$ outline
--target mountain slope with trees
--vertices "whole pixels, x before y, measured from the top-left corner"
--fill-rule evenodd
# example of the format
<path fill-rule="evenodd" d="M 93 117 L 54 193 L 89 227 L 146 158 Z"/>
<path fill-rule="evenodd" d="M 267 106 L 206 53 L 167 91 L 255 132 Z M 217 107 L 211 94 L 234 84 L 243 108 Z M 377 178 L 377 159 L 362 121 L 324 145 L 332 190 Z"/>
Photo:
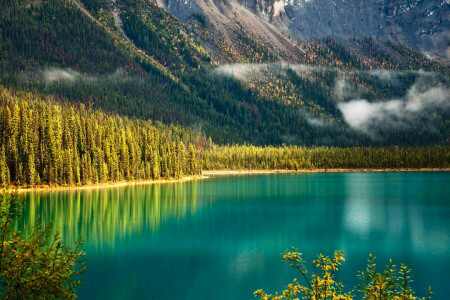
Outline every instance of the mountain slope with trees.
<path fill-rule="evenodd" d="M 31 91 L 74 103 L 83 103 L 93 108 L 131 118 L 160 121 L 166 124 L 187 126 L 212 138 L 216 144 L 249 143 L 257 145 L 279 145 L 283 144 L 351 146 L 360 145 L 423 145 L 448 143 L 448 109 L 445 105 L 431 124 L 423 122 L 407 128 L 376 129 L 376 137 L 349 126 L 340 110 L 336 88 L 343 77 L 352 92 L 373 102 L 405 97 L 418 78 L 417 71 L 437 74 L 433 85 L 448 89 L 449 68 L 409 48 L 380 39 L 364 38 L 327 38 L 290 40 L 289 44 L 297 50 L 288 53 L 278 50 L 238 24 L 229 27 L 228 34 L 234 44 L 221 43 L 221 36 L 209 26 L 209 20 L 197 14 L 183 23 L 159 6 L 144 0 L 85 0 L 78 2 L 67 0 L 34 1 L 28 0 L 7 0 L 0 23 L 0 51 L 1 83 L 9 89 L 17 91 Z M 269 70 L 252 78 L 224 74 L 221 68 L 240 68 L 246 71 L 255 67 L 269 66 Z M 367 72 L 380 68 L 402 73 L 395 85 Z M 278 69 L 272 67 L 278 60 L 292 62 L 292 67 Z M 310 71 L 301 73 L 297 70 L 306 66 Z"/>

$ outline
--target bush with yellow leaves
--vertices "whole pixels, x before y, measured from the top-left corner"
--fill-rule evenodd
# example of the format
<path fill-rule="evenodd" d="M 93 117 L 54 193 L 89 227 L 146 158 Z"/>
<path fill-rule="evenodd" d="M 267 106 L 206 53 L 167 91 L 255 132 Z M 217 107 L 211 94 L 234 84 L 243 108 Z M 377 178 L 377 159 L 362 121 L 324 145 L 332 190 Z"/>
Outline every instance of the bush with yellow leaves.
<path fill-rule="evenodd" d="M 351 292 L 345 292 L 343 284 L 334 280 L 335 273 L 340 265 L 345 261 L 344 255 L 342 251 L 335 251 L 333 257 L 325 256 L 319 254 L 316 260 L 310 261 L 314 271 L 309 274 L 301 253 L 296 250 L 284 252 L 282 260 L 288 262 L 291 266 L 299 271 L 305 283 L 304 285 L 300 284 L 298 280 L 294 279 L 280 294 L 268 294 L 261 289 L 253 293 L 262 300 L 297 300 L 301 299 L 316 300 L 351 300 L 356 298 L 366 300 L 409 300 L 418 299 L 415 294 L 410 285 L 412 281 L 410 274 L 411 270 L 406 266 L 402 264 L 399 269 L 393 264 L 391 259 L 387 269 L 379 273 L 376 268 L 375 257 L 371 254 L 369 258 L 367 269 L 359 272 L 358 277 L 364 282 L 357 286 Z M 428 297 L 419 299 L 431 299 L 431 289 L 429 289 Z"/>

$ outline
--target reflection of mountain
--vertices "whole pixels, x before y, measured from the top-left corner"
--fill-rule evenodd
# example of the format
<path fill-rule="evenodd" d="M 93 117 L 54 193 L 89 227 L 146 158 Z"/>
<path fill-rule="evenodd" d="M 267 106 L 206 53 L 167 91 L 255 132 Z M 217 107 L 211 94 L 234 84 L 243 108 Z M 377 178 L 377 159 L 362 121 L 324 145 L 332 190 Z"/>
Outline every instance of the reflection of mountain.
<path fill-rule="evenodd" d="M 195 213 L 197 205 L 197 183 L 191 182 L 189 183 L 176 183 L 168 185 L 143 185 L 134 187 L 65 191 L 50 193 L 31 193 L 26 195 L 24 215 L 22 219 L 24 226 L 34 226 L 40 219 L 45 223 L 52 222 L 54 229 L 59 228 L 66 242 L 70 243 L 81 235 L 84 240 L 100 245 L 113 245 L 115 238 L 123 239 L 133 235 L 138 235 L 143 231 L 156 232 L 160 226 L 170 219 L 180 219 L 191 213 Z"/>

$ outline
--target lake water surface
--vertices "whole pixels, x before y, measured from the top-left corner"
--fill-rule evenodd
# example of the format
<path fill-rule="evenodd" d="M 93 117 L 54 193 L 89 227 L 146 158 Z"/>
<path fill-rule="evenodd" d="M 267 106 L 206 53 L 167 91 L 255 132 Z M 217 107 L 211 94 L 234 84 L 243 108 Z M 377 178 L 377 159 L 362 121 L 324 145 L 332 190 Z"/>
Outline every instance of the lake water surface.
<path fill-rule="evenodd" d="M 84 283 L 79 289 L 79 299 L 254 299 L 253 291 L 262 287 L 269 292 L 279 290 L 299 274 L 280 261 L 280 253 L 294 245 L 306 258 L 313 259 L 318 253 L 331 254 L 337 248 L 346 253 L 346 262 L 339 271 L 338 279 L 350 288 L 357 283 L 356 272 L 364 268 L 369 253 L 375 253 L 379 265 L 383 267 L 391 256 L 396 264 L 403 262 L 413 269 L 414 286 L 421 296 L 425 294 L 428 286 L 432 284 L 436 299 L 447 299 L 450 274 L 450 172 L 385 172 L 380 173 L 337 173 L 277 174 L 215 177 L 204 180 L 180 183 L 26 194 L 25 211 L 22 223 L 33 225 L 40 219 L 60 228 L 66 242 L 72 242 L 81 234 L 86 242 L 88 269 L 83 278 Z"/>

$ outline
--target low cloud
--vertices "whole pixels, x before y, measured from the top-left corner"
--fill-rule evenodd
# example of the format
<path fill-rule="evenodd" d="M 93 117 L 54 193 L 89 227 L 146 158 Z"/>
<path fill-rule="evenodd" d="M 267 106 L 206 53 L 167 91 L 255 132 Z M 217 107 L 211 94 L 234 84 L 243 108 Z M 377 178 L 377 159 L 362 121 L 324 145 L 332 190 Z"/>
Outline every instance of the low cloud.
<path fill-rule="evenodd" d="M 362 92 L 359 87 L 354 85 L 355 84 L 350 84 L 345 80 L 343 76 L 342 76 L 336 80 L 334 88 L 334 92 L 335 100 L 340 101 L 359 98 L 359 97 L 362 93 Z"/>
<path fill-rule="evenodd" d="M 308 124 L 313 127 L 324 127 L 329 126 L 331 125 L 330 121 L 320 117 L 315 116 L 310 113 L 303 110 L 299 110 L 298 112 L 301 117 L 305 119 Z"/>
<path fill-rule="evenodd" d="M 308 124 L 314 127 L 324 127 L 328 125 L 329 125 L 324 119 L 312 117 L 307 117 L 305 118 Z"/>
<path fill-rule="evenodd" d="M 275 63 L 265 63 L 257 64 L 247 63 L 225 64 L 213 70 L 212 73 L 215 75 L 221 75 L 234 77 L 239 79 L 243 79 L 253 74 L 262 72 L 263 71 L 270 71 L 275 73 L 283 71 L 289 69 L 296 72 L 299 75 L 310 75 L 314 72 L 328 70 L 332 70 L 334 69 L 325 66 L 321 66 L 300 64 L 291 64 L 283 62 L 277 62 Z"/>
<path fill-rule="evenodd" d="M 124 69 L 120 68 L 114 72 L 109 74 L 103 75 L 96 75 L 81 73 L 69 68 L 48 68 L 40 71 L 26 72 L 23 78 L 28 81 L 37 82 L 35 81 L 43 82 L 49 84 L 60 82 L 72 83 L 79 82 L 87 83 L 100 82 L 121 82 L 129 80 L 131 78 Z"/>
<path fill-rule="evenodd" d="M 340 110 L 346 123 L 354 129 L 371 134 L 372 129 L 381 128 L 387 129 L 392 128 L 408 129 L 420 118 L 421 120 L 426 119 L 430 128 L 436 116 L 433 112 L 440 111 L 445 111 L 450 109 L 450 89 L 440 85 L 430 87 L 422 86 L 416 82 L 407 92 L 404 98 L 384 101 L 376 101 L 370 102 L 365 99 L 357 99 L 347 102 L 341 102 L 337 104 L 338 109 Z"/>
<path fill-rule="evenodd" d="M 356 71 L 353 73 L 366 74 L 375 77 L 381 81 L 386 82 L 393 84 L 400 84 L 399 77 L 402 76 L 411 75 L 415 75 L 422 78 L 425 77 L 434 77 L 438 75 L 437 73 L 433 72 L 426 71 L 420 70 L 409 70 L 407 71 L 397 70 L 375 69 L 371 70 L 365 71 Z"/>
<path fill-rule="evenodd" d="M 251 64 L 240 63 L 236 64 L 225 64 L 215 69 L 214 68 L 213 74 L 216 75 L 221 75 L 239 78 L 242 78 L 247 76 L 253 72 L 256 72 L 261 70 L 270 67 L 270 64 Z"/>
<path fill-rule="evenodd" d="M 289 68 L 294 71 L 296 71 L 299 75 L 304 74 L 308 74 L 312 72 L 323 71 L 327 71 L 338 70 L 327 66 L 314 65 L 296 64 L 285 64 L 285 68 Z"/>
<path fill-rule="evenodd" d="M 43 77 L 46 82 L 51 83 L 57 81 L 64 81 L 73 82 L 82 78 L 81 74 L 71 69 L 63 69 L 51 68 L 53 69 L 49 69 L 42 72 Z"/>
<path fill-rule="evenodd" d="M 381 69 L 363 70 L 346 70 L 344 71 L 338 68 L 318 65 L 298 64 L 293 64 L 282 62 L 277 62 L 273 63 L 247 63 L 225 64 L 213 70 L 212 73 L 216 75 L 221 75 L 230 76 L 238 78 L 244 78 L 254 73 L 263 71 L 280 72 L 289 69 L 296 72 L 299 76 L 310 76 L 316 72 L 334 71 L 339 78 L 340 79 L 346 76 L 351 76 L 360 74 L 364 74 L 375 77 L 380 80 L 385 81 L 396 81 L 400 75 L 401 76 L 413 74 L 421 76 L 435 76 L 437 73 L 418 70 L 414 70 L 402 71 Z"/>

